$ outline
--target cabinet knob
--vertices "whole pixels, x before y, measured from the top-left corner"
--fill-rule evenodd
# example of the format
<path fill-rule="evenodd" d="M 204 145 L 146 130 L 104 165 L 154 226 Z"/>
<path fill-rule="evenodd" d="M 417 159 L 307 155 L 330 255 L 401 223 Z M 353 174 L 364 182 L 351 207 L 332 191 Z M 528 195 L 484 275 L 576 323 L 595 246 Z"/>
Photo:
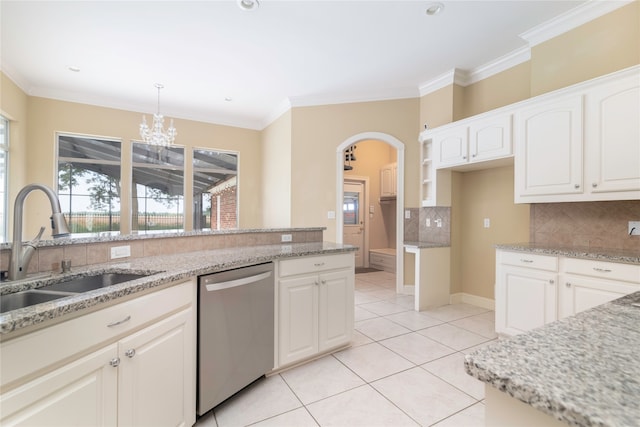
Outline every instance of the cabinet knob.
<path fill-rule="evenodd" d="M 595 188 L 599 185 L 596 183 L 592 183 L 592 187 Z"/>
<path fill-rule="evenodd" d="M 580 188 L 580 184 L 576 184 L 574 185 L 575 189 L 579 189 Z"/>
<path fill-rule="evenodd" d="M 476 158 L 474 157 L 478 156 L 476 154 L 472 154 L 472 157 Z"/>
<path fill-rule="evenodd" d="M 548 281 L 550 282 L 549 283 L 552 285 L 554 285 L 555 281 L 552 279 Z"/>
<path fill-rule="evenodd" d="M 118 357 L 111 359 L 109 363 L 111 367 L 118 367 L 120 363 L 120 358 Z"/>
<path fill-rule="evenodd" d="M 573 285 L 570 284 L 572 283 L 566 282 L 565 286 L 568 288 L 569 288 Z"/>
<path fill-rule="evenodd" d="M 130 358 L 132 358 L 134 357 L 136 353 L 135 349 L 129 349 L 125 351 L 125 355 Z"/>
<path fill-rule="evenodd" d="M 463 159 L 466 160 L 467 158 L 467 156 L 463 156 Z"/>
<path fill-rule="evenodd" d="M 326 280 L 321 280 L 321 284 L 324 284 L 322 285 L 326 284 Z"/>

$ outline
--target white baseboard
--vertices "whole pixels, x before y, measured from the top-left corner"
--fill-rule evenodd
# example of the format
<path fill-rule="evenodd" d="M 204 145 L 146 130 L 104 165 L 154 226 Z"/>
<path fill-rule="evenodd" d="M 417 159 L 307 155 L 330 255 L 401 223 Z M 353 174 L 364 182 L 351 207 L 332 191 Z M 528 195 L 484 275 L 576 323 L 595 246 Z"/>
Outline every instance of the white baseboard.
<path fill-rule="evenodd" d="M 460 303 L 464 303 L 473 305 L 490 310 L 495 310 L 495 300 L 487 298 L 465 293 L 456 293 L 450 295 L 450 303 L 453 304 Z"/>

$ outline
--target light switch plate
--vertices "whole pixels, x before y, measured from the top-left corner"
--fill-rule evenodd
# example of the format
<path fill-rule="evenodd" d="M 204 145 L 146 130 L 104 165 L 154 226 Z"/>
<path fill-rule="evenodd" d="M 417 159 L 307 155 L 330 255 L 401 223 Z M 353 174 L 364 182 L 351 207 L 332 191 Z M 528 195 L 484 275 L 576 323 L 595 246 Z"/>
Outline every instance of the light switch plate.
<path fill-rule="evenodd" d="M 328 211 L 327 218 L 330 219 L 334 219 L 336 218 L 336 214 L 335 211 Z"/>
<path fill-rule="evenodd" d="M 281 242 L 292 242 L 292 235 L 290 234 L 282 234 L 281 237 Z"/>
<path fill-rule="evenodd" d="M 490 228 L 490 218 L 484 218 L 484 221 L 483 222 L 484 228 Z"/>
<path fill-rule="evenodd" d="M 405 210 L 405 219 L 410 219 L 411 215 L 411 212 L 409 210 Z"/>

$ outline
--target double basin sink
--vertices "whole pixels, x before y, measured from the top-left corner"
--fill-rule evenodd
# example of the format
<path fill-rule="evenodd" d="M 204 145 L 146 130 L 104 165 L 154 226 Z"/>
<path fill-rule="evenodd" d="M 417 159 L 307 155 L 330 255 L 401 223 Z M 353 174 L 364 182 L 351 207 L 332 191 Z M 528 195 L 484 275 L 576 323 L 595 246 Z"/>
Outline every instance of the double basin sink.
<path fill-rule="evenodd" d="M 148 276 L 148 274 L 122 273 L 103 273 L 99 274 L 68 279 L 63 281 L 42 287 L 0 296 L 0 313 L 3 313 L 22 308 L 58 299 L 77 294 L 102 288 Z"/>

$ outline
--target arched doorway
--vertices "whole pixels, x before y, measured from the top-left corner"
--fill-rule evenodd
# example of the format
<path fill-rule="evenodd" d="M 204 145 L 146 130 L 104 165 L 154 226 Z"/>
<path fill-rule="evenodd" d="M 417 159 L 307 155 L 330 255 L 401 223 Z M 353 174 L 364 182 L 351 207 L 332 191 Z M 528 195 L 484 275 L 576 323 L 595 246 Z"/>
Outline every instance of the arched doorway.
<path fill-rule="evenodd" d="M 344 219 L 342 215 L 344 198 L 344 167 L 345 155 L 344 151 L 349 147 L 361 141 L 374 140 L 381 141 L 391 146 L 396 149 L 397 157 L 397 181 L 396 214 L 396 293 L 410 293 L 405 290 L 403 272 L 403 258 L 404 254 L 403 247 L 404 225 L 404 144 L 396 138 L 390 135 L 379 132 L 364 132 L 350 137 L 341 143 L 336 150 L 336 242 L 343 243 Z"/>

